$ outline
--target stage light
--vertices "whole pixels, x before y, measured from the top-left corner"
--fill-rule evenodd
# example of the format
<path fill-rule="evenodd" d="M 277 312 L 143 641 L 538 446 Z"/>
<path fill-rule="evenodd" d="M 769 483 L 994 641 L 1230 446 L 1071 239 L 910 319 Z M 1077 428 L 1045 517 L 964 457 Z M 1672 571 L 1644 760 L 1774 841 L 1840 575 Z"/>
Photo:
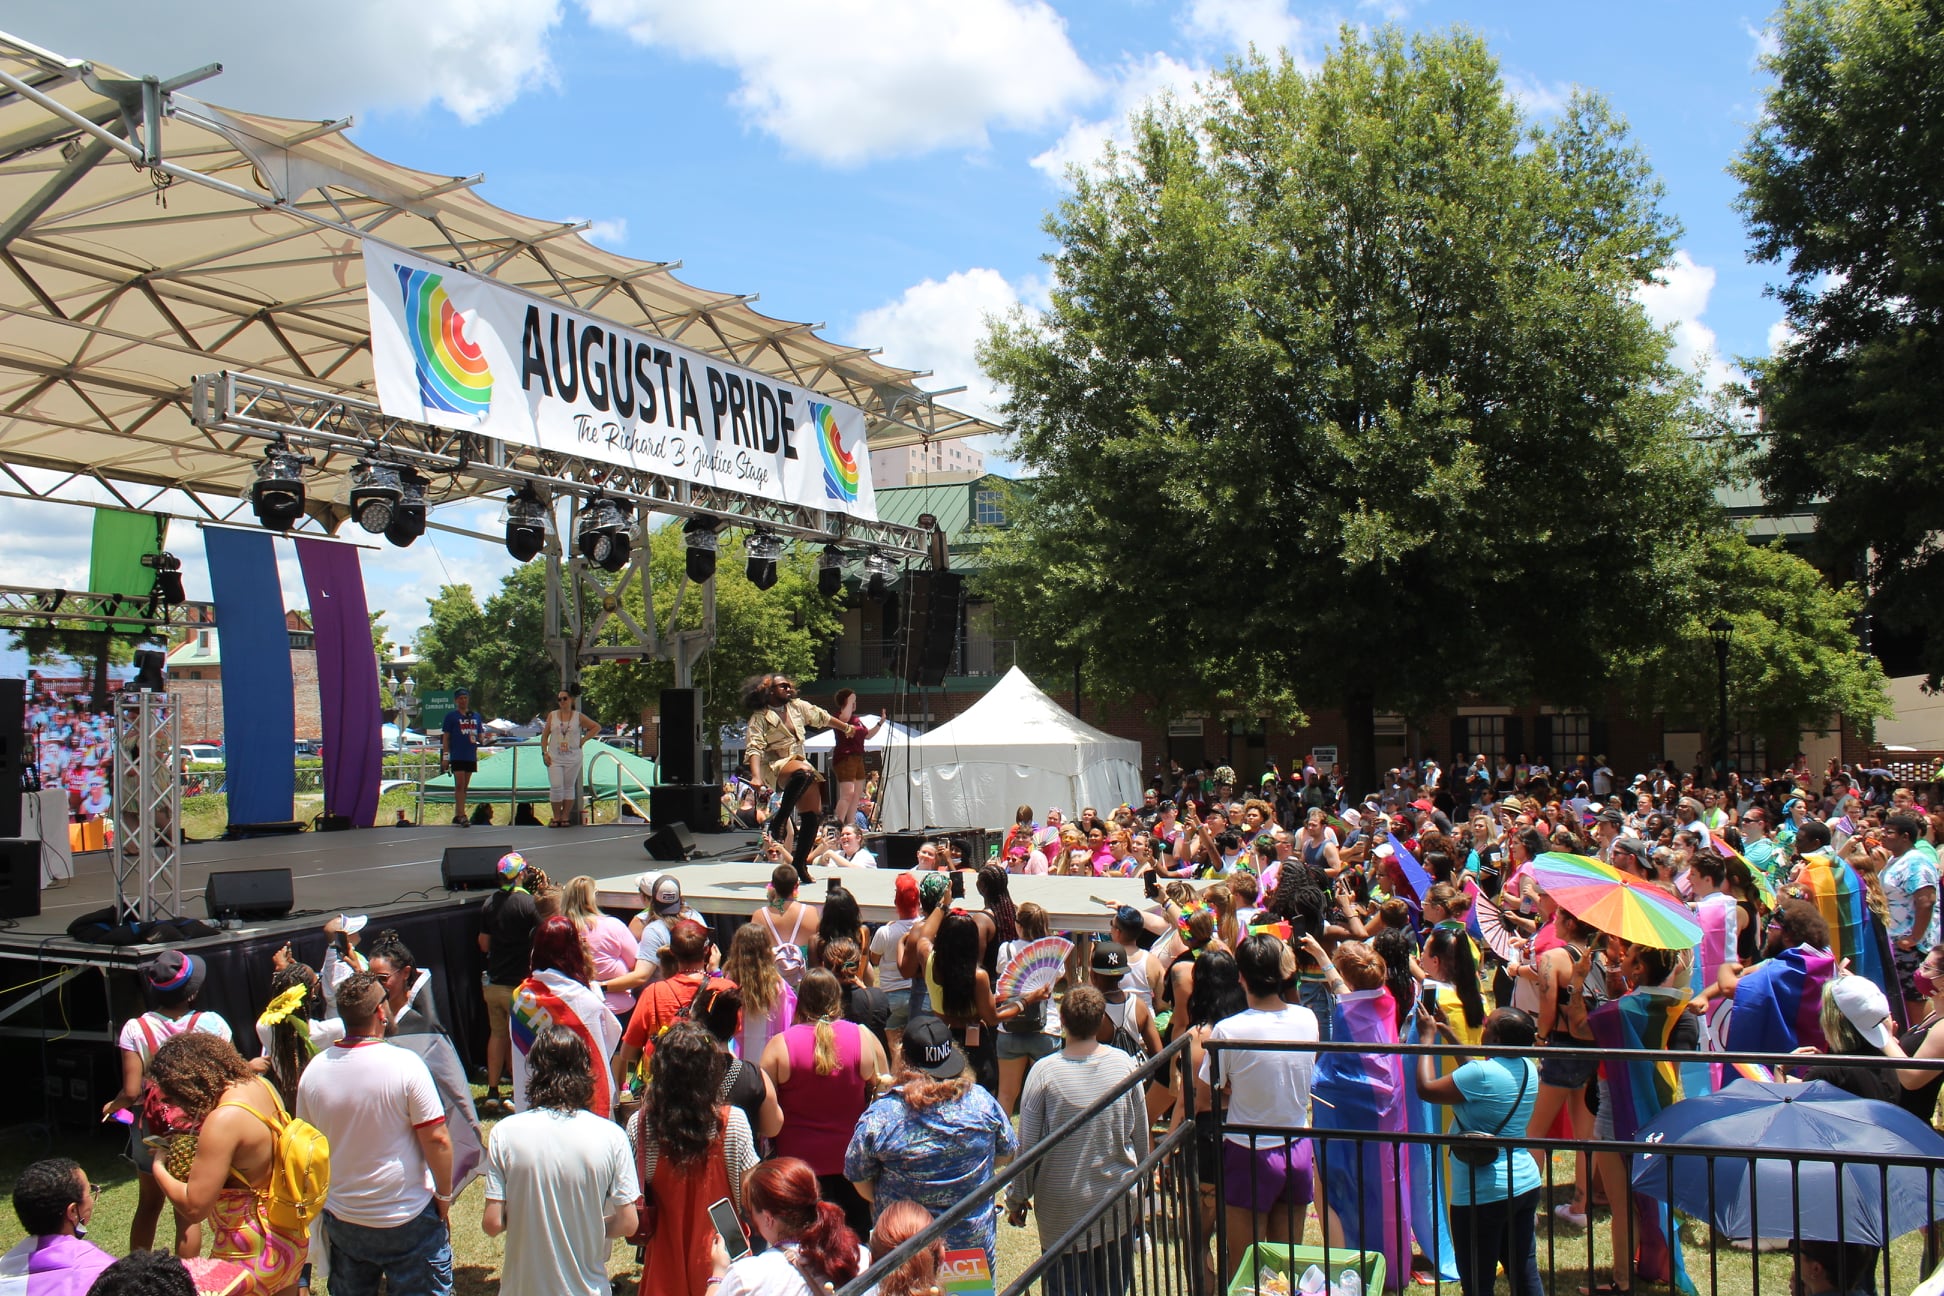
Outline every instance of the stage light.
<path fill-rule="evenodd" d="M 551 514 L 532 487 L 522 486 L 507 499 L 504 513 L 506 551 L 518 562 L 527 562 L 543 551 L 550 528 Z"/>
<path fill-rule="evenodd" d="M 256 479 L 252 485 L 250 495 L 253 510 L 260 524 L 276 531 L 287 531 L 303 514 L 305 505 L 304 470 L 311 460 L 279 444 L 266 447 L 263 460 L 256 467 Z"/>
<path fill-rule="evenodd" d="M 628 532 L 631 507 L 626 503 L 595 496 L 583 513 L 576 531 L 576 546 L 583 557 L 608 572 L 618 572 L 628 564 L 632 544 Z"/>
<path fill-rule="evenodd" d="M 889 577 L 896 573 L 896 562 L 890 555 L 880 551 L 872 551 L 865 557 L 864 568 L 867 578 L 866 589 L 867 597 L 879 602 L 886 597 Z"/>
<path fill-rule="evenodd" d="M 428 510 L 425 491 L 427 480 L 411 469 L 400 469 L 401 498 L 394 507 L 392 520 L 384 531 L 385 538 L 396 547 L 408 547 L 423 534 L 426 528 Z"/>
<path fill-rule="evenodd" d="M 818 591 L 824 597 L 836 597 L 842 591 L 844 553 L 837 545 L 826 545 L 819 559 L 818 576 Z"/>
<path fill-rule="evenodd" d="M 712 519 L 695 516 L 686 522 L 683 529 L 686 553 L 685 566 L 687 578 L 697 584 L 706 582 L 714 576 L 716 570 L 720 523 Z"/>
<path fill-rule="evenodd" d="M 138 691 L 167 692 L 166 673 L 167 650 L 153 647 L 141 647 L 134 654 L 134 664 L 138 670 L 132 685 Z"/>
<path fill-rule="evenodd" d="M 388 464 L 360 460 L 352 469 L 349 502 L 352 516 L 361 528 L 372 534 L 384 534 L 390 526 L 404 493 L 399 469 Z"/>
<path fill-rule="evenodd" d="M 141 556 L 141 564 L 156 571 L 151 596 L 152 603 L 166 607 L 179 606 L 187 600 L 180 572 L 181 564 L 177 557 L 167 552 L 154 553 Z"/>
<path fill-rule="evenodd" d="M 768 590 L 776 584 L 778 577 L 777 561 L 784 549 L 784 539 L 773 533 L 759 530 L 751 533 L 746 542 L 746 577 L 759 590 Z"/>

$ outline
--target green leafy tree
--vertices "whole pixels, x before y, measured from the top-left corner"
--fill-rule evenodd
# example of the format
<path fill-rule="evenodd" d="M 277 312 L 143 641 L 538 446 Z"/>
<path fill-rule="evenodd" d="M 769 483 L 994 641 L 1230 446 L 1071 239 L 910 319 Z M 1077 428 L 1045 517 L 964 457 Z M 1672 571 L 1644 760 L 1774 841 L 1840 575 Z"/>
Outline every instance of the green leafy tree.
<path fill-rule="evenodd" d="M 1832 588 L 1810 563 L 1778 546 L 1756 545 L 1734 532 L 1710 540 L 1696 576 L 1700 586 L 1716 592 L 1708 601 L 1691 604 L 1668 636 L 1647 651 L 1617 655 L 1612 664 L 1615 689 L 1640 715 L 1664 714 L 1674 726 L 1690 725 L 1713 734 L 1718 724 L 1718 668 L 1707 626 L 1718 614 L 1732 627 L 1728 663 L 1730 722 L 1741 731 L 1768 736 L 1771 752 L 1786 758 L 1802 732 L 1845 716 L 1866 725 L 1890 712 L 1886 681 L 1878 661 L 1860 650 L 1854 628 L 1863 602 L 1855 586 Z"/>
<path fill-rule="evenodd" d="M 1694 379 L 1669 364 L 1669 338 L 1649 321 L 1634 295 L 1671 258 L 1675 231 L 1646 162 L 1599 97 L 1578 94 L 1545 130 L 1526 125 L 1483 41 L 1467 34 L 1345 33 L 1317 73 L 1257 61 L 1229 66 L 1208 96 L 1143 114 L 1128 148 L 1085 175 L 1047 226 L 1056 243 L 1050 310 L 995 326 L 981 359 L 1007 390 L 1020 455 L 1039 480 L 1001 560 L 1004 609 L 1085 658 L 1089 674 L 1138 692 L 1165 678 L 1185 692 L 1343 709 L 1351 725 L 1346 760 L 1352 781 L 1374 787 L 1374 711 L 1422 714 L 1474 691 L 1566 701 L 1594 692 L 1613 649 L 1652 642 L 1651 613 L 1691 586 L 1700 542 L 1723 525 L 1708 486 L 1718 476 Z M 1607 582 L 1603 598 L 1584 596 L 1596 573 Z"/>
<path fill-rule="evenodd" d="M 516 722 L 526 722 L 552 709 L 561 680 L 559 669 L 545 644 L 545 563 L 536 561 L 518 566 L 503 579 L 501 587 L 481 608 L 481 635 L 461 659 L 471 680 L 472 704 L 489 717 L 503 716 Z"/>
<path fill-rule="evenodd" d="M 705 720 L 711 729 L 743 719 L 740 688 L 747 675 L 774 670 L 812 677 L 823 648 L 835 639 L 841 627 L 839 603 L 817 593 L 816 553 L 793 546 L 779 561 L 776 586 L 759 592 L 745 577 L 744 532 L 723 533 L 715 578 L 716 634 L 714 644 L 698 662 L 693 679 L 703 691 Z M 605 723 L 635 723 L 658 707 L 659 691 L 673 683 L 673 665 L 665 660 L 593 665 L 584 674 L 587 710 Z M 680 526 L 664 525 L 649 533 L 649 564 L 655 591 L 655 616 L 664 633 L 694 630 L 702 625 L 704 603 L 700 587 L 682 588 L 685 553 Z M 639 586 L 629 588 L 628 609 L 638 618 L 644 614 Z"/>
<path fill-rule="evenodd" d="M 428 600 L 428 621 L 416 633 L 414 646 L 421 663 L 415 675 L 422 691 L 473 685 L 464 658 L 485 636 L 485 620 L 469 584 L 443 585 L 436 596 Z"/>
<path fill-rule="evenodd" d="M 1794 338 L 1755 368 L 1755 389 L 1768 442 L 1759 477 L 1772 498 L 1783 507 L 1817 506 L 1821 565 L 1847 575 L 1867 566 L 1873 615 L 1886 627 L 1923 638 L 1922 666 L 1935 688 L 1944 669 L 1944 555 L 1934 538 L 1944 527 L 1944 96 L 1938 92 L 1944 61 L 1944 8 L 1927 0 L 1787 0 L 1773 21 L 1780 48 L 1765 64 L 1775 77 L 1760 120 L 1735 166 L 1756 260 L 1784 265 L 1788 278 L 1779 291 Z"/>
<path fill-rule="evenodd" d="M 391 654 L 392 643 L 389 637 L 390 633 L 383 620 L 385 612 L 380 610 L 368 613 L 374 654 L 379 675 L 381 709 L 389 716 L 396 706 L 391 680 L 384 668 Z"/>

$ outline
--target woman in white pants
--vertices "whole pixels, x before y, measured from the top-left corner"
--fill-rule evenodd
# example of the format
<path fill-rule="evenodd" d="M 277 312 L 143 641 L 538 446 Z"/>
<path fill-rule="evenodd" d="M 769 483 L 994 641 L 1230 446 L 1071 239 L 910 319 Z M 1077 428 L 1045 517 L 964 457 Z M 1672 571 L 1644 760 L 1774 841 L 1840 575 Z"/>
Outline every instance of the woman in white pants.
<path fill-rule="evenodd" d="M 543 733 L 543 757 L 549 772 L 552 815 L 550 827 L 567 828 L 577 798 L 582 770 L 580 750 L 586 740 L 599 732 L 599 725 L 578 711 L 576 692 L 563 688 L 557 696 L 557 708 L 548 714 Z"/>

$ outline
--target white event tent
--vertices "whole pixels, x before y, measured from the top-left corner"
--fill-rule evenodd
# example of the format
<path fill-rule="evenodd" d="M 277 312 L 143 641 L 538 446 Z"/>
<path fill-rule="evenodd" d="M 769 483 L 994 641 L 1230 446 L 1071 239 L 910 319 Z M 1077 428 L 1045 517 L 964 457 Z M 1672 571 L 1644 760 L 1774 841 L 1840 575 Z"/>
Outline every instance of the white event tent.
<path fill-rule="evenodd" d="M 867 738 L 865 746 L 867 751 L 883 752 L 895 743 L 901 745 L 919 736 L 916 732 L 894 721 L 886 721 L 874 736 Z M 834 730 L 825 730 L 806 740 L 805 747 L 807 752 L 813 754 L 829 754 L 834 752 L 836 738 Z M 856 716 L 858 722 L 868 726 L 878 723 L 879 716 L 868 714 Z"/>
<path fill-rule="evenodd" d="M 882 827 L 895 832 L 926 828 L 995 827 L 1011 823 L 1017 805 L 1031 805 L 1037 815 L 1057 804 L 1070 814 L 1089 804 L 1106 811 L 1124 802 L 1134 804 L 1140 800 L 1140 744 L 1097 730 L 1062 709 L 1015 666 L 971 709 L 933 731 L 886 747 L 884 788 L 880 799 Z"/>

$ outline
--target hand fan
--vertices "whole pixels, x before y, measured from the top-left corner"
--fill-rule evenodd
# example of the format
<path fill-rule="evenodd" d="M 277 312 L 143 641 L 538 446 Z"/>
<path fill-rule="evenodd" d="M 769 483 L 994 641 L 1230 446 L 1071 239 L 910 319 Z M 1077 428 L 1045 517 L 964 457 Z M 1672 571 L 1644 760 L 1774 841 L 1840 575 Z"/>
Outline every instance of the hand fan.
<path fill-rule="evenodd" d="M 1497 905 L 1481 895 L 1474 899 L 1473 913 L 1476 919 L 1479 937 L 1501 960 L 1510 963 L 1517 960 L 1517 952 L 1514 946 L 1514 935 L 1502 912 Z"/>
<path fill-rule="evenodd" d="M 995 999 L 1005 1000 L 1023 996 L 1043 986 L 1052 986 L 1064 973 L 1066 960 L 1073 947 L 1073 942 L 1060 937 L 1045 937 L 1029 942 L 1015 954 L 1001 971 L 995 991 Z"/>

